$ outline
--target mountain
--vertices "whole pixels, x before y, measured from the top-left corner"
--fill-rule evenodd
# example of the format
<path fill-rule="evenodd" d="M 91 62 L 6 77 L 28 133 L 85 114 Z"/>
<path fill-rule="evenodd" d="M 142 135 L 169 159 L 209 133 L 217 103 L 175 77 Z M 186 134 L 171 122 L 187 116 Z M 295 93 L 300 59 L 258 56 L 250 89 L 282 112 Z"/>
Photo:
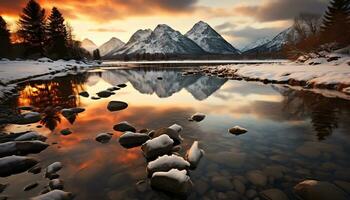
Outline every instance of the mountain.
<path fill-rule="evenodd" d="M 103 56 L 104 56 L 111 52 L 111 51 L 118 50 L 126 44 L 117 38 L 114 37 L 110 39 L 110 40 L 103 44 L 98 48 L 100 52 L 100 55 Z"/>
<path fill-rule="evenodd" d="M 81 43 L 82 48 L 86 49 L 87 51 L 91 53 L 98 48 L 96 44 L 92 41 L 91 40 L 86 38 L 87 39 L 84 39 Z"/>
<path fill-rule="evenodd" d="M 256 47 L 246 51 L 244 52 L 248 54 L 253 53 L 260 53 L 273 52 L 277 52 L 281 50 L 284 44 L 285 44 L 289 41 L 287 40 L 297 41 L 299 37 L 296 31 L 293 27 L 291 27 L 283 31 L 276 36 L 270 41 L 269 41 L 266 43 Z"/>
<path fill-rule="evenodd" d="M 195 42 L 183 35 L 179 32 L 164 24 L 160 24 L 153 31 L 147 30 L 140 30 L 135 33 L 131 38 L 126 45 L 119 50 L 113 51 L 112 56 L 126 54 L 131 55 L 147 53 L 152 54 L 160 53 L 161 54 L 193 55 L 205 54 L 205 51 L 195 43 Z"/>
<path fill-rule="evenodd" d="M 216 54 L 239 54 L 240 52 L 229 43 L 218 33 L 208 24 L 202 21 L 200 21 L 193 26 L 192 29 L 185 34 L 188 38 L 192 40 L 199 46 L 204 50 L 209 53 Z"/>
<path fill-rule="evenodd" d="M 247 51 L 255 48 L 265 44 L 271 41 L 273 39 L 270 37 L 262 37 L 264 38 L 260 38 L 247 45 L 241 49 L 241 52 L 245 52 Z"/>

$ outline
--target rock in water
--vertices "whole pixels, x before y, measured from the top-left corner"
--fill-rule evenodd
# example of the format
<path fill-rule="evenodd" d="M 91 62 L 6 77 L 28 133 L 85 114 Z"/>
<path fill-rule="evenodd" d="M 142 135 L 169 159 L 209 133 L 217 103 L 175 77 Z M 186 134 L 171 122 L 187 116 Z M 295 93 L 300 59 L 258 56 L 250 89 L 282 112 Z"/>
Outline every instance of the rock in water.
<path fill-rule="evenodd" d="M 53 190 L 45 194 L 40 195 L 36 197 L 31 198 L 31 200 L 70 200 L 74 199 L 74 195 L 72 193 L 61 191 L 63 190 Z"/>
<path fill-rule="evenodd" d="M 79 93 L 80 96 L 88 98 L 89 97 L 89 93 L 85 91 Z"/>
<path fill-rule="evenodd" d="M 97 135 L 95 139 L 97 141 L 101 143 L 108 143 L 112 137 L 112 134 L 108 133 L 101 133 Z"/>
<path fill-rule="evenodd" d="M 231 134 L 240 135 L 245 133 L 248 132 L 247 129 L 243 128 L 239 126 L 236 126 L 230 129 L 229 130 L 229 131 Z"/>
<path fill-rule="evenodd" d="M 109 102 L 109 103 L 107 107 L 108 110 L 112 112 L 117 111 L 119 111 L 127 108 L 128 106 L 128 104 L 124 102 L 118 101 L 113 101 Z"/>
<path fill-rule="evenodd" d="M 77 114 L 86 111 L 84 110 L 86 109 L 77 107 L 75 108 L 66 108 L 61 110 L 61 113 L 64 117 L 69 118 L 76 116 Z"/>
<path fill-rule="evenodd" d="M 118 84 L 117 87 L 124 88 L 128 86 L 125 84 Z"/>
<path fill-rule="evenodd" d="M 192 115 L 190 119 L 192 121 L 200 122 L 201 121 L 205 119 L 205 114 L 201 113 L 197 113 L 193 115 Z"/>
<path fill-rule="evenodd" d="M 71 132 L 68 128 L 66 129 L 61 130 L 61 132 L 60 133 L 65 136 L 72 134 L 72 130 Z"/>
<path fill-rule="evenodd" d="M 168 128 L 171 129 L 179 133 L 180 132 L 183 130 L 183 127 L 177 124 L 174 124 Z"/>
<path fill-rule="evenodd" d="M 121 137 L 120 135 L 119 142 L 123 147 L 130 148 L 142 145 L 143 144 L 151 138 L 146 134 L 140 133 L 129 132 L 125 132 Z"/>
<path fill-rule="evenodd" d="M 32 190 L 33 189 L 39 185 L 36 181 L 35 183 L 30 184 L 26 186 L 25 186 L 23 190 L 26 191 Z"/>
<path fill-rule="evenodd" d="M 167 135 L 174 141 L 174 145 L 178 145 L 181 144 L 182 140 L 183 140 L 178 132 L 173 129 L 167 128 L 161 128 L 157 130 L 152 134 L 152 138 L 154 138 L 158 137 L 162 135 Z"/>
<path fill-rule="evenodd" d="M 153 139 L 149 140 L 143 144 L 141 148 L 144 154 L 147 159 L 153 159 L 166 154 L 170 153 L 172 150 L 172 149 L 174 142 L 168 135 L 162 135 Z"/>
<path fill-rule="evenodd" d="M 267 178 L 261 171 L 257 170 L 252 170 L 254 171 L 249 171 L 247 174 L 247 179 L 256 186 L 265 186 L 267 183 Z"/>
<path fill-rule="evenodd" d="M 200 160 L 204 154 L 204 151 L 198 147 L 198 141 L 195 141 L 192 145 L 190 149 L 188 151 L 186 155 L 186 160 L 191 164 L 191 168 L 196 168 Z"/>
<path fill-rule="evenodd" d="M 36 112 L 29 112 L 24 114 L 19 118 L 19 119 L 15 121 L 15 124 L 29 124 L 36 123 L 40 121 L 42 117 L 40 113 Z"/>
<path fill-rule="evenodd" d="M 0 177 L 6 177 L 15 174 L 21 173 L 26 171 L 36 165 L 39 162 L 35 158 L 18 156 L 10 156 L 8 157 L 0 158 Z"/>
<path fill-rule="evenodd" d="M 115 125 L 113 128 L 115 131 L 125 132 L 129 131 L 127 132 L 136 132 L 136 128 L 134 128 L 131 124 L 126 121 L 122 121 L 124 122 L 121 122 Z"/>
<path fill-rule="evenodd" d="M 166 172 L 172 169 L 184 170 L 189 168 L 190 167 L 190 163 L 183 159 L 182 157 L 175 155 L 167 156 L 169 155 L 166 155 L 159 157 L 155 160 L 151 162 L 148 163 L 147 167 L 147 171 L 150 177 L 153 173 L 158 172 Z"/>
<path fill-rule="evenodd" d="M 0 144 L 0 157 L 15 155 L 24 155 L 34 153 L 39 153 L 45 149 L 49 146 L 48 144 L 41 141 L 17 141 L 13 142 L 8 142 Z"/>
<path fill-rule="evenodd" d="M 59 190 L 63 190 L 64 184 L 63 186 L 63 181 L 62 181 L 59 179 L 52 179 L 54 180 L 50 180 L 49 184 L 49 188 L 52 190 L 58 189 Z"/>
<path fill-rule="evenodd" d="M 187 176 L 186 171 L 187 170 L 184 170 L 180 171 L 176 169 L 173 169 L 167 172 L 157 172 L 152 175 L 151 181 L 151 185 L 153 188 L 169 192 L 174 194 L 181 195 L 185 195 L 189 193 L 193 185 L 191 181 L 189 176 Z"/>
<path fill-rule="evenodd" d="M 329 199 L 343 200 L 350 199 L 350 197 L 342 190 L 333 184 L 328 182 L 312 180 L 305 180 L 305 181 L 298 183 L 294 188 L 294 192 L 300 197 L 304 200 L 331 200 Z"/>
<path fill-rule="evenodd" d="M 269 200 L 289 200 L 289 199 L 286 194 L 282 191 L 278 189 L 267 189 L 269 190 L 265 190 L 261 192 L 260 193 L 260 194 L 264 199 Z"/>
<path fill-rule="evenodd" d="M 107 90 L 103 90 L 105 91 L 101 91 L 97 93 L 97 96 L 101 98 L 107 98 L 114 94 L 116 94 L 112 92 Z"/>
<path fill-rule="evenodd" d="M 44 141 L 42 142 L 46 141 L 47 137 L 43 136 L 36 132 L 30 131 L 32 132 L 28 132 L 16 138 L 15 137 L 15 141 L 26 141 L 35 140 Z"/>
<path fill-rule="evenodd" d="M 62 169 L 63 166 L 61 162 L 55 162 L 53 163 L 47 167 L 45 175 L 45 177 L 48 177 L 52 175 L 57 173 L 58 171 Z"/>

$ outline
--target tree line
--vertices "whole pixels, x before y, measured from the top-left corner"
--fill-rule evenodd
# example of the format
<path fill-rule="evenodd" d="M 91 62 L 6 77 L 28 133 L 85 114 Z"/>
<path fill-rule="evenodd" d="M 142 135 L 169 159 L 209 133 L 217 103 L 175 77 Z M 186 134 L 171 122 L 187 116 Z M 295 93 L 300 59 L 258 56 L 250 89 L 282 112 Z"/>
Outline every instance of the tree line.
<path fill-rule="evenodd" d="M 309 53 L 319 54 L 317 53 L 324 50 L 329 51 L 350 46 L 350 0 L 331 0 L 327 10 L 323 17 L 317 14 L 303 13 L 295 18 L 293 28 L 294 32 L 290 34 L 287 42 L 283 49 L 284 52 L 288 58 L 295 59 L 302 55 Z"/>
<path fill-rule="evenodd" d="M 81 47 L 81 42 L 74 40 L 73 29 L 65 20 L 61 12 L 55 7 L 52 8 L 50 14 L 46 17 L 46 11 L 41 7 L 39 3 L 34 0 L 29 0 L 26 6 L 24 7 L 17 23 L 17 31 L 11 33 L 5 20 L 0 15 L 0 58 L 29 58 L 33 59 L 43 57 L 48 57 L 52 59 L 78 59 L 89 58 L 90 54 L 86 50 Z"/>

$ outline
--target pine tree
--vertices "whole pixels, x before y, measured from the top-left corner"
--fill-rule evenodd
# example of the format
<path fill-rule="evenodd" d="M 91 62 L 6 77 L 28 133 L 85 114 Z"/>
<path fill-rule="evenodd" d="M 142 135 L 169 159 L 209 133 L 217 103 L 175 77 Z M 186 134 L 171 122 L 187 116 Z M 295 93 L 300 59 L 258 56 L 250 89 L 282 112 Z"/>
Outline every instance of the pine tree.
<path fill-rule="evenodd" d="M 51 14 L 48 19 L 48 33 L 49 53 L 52 57 L 57 58 L 66 58 L 68 55 L 68 35 L 67 30 L 65 25 L 65 21 L 62 15 L 59 10 L 55 7 L 51 10 Z"/>
<path fill-rule="evenodd" d="M 329 42 L 336 42 L 342 45 L 344 45 L 349 44 L 350 40 L 350 0 L 332 0 L 325 15 L 323 20 L 323 24 L 321 28 L 321 36 L 323 41 L 328 43 Z"/>
<path fill-rule="evenodd" d="M 99 49 L 97 49 L 93 51 L 93 59 L 96 60 L 100 60 L 101 58 Z"/>
<path fill-rule="evenodd" d="M 4 57 L 8 58 L 10 55 L 11 48 L 10 31 L 8 30 L 6 21 L 0 15 L 0 58 L 4 58 Z"/>
<path fill-rule="evenodd" d="M 27 55 L 38 54 L 42 57 L 45 53 L 46 32 L 45 23 L 45 10 L 34 0 L 30 0 L 25 7 L 22 12 L 24 12 L 20 15 L 20 19 L 18 23 L 19 27 L 19 36 L 23 39 L 24 43 L 28 46 Z"/>

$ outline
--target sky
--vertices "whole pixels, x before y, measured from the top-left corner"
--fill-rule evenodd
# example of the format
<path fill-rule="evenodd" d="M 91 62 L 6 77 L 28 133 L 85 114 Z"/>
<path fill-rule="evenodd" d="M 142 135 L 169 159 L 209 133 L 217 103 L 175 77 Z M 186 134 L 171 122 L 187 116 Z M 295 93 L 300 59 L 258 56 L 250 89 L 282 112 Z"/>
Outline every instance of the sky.
<path fill-rule="evenodd" d="M 74 29 L 76 39 L 81 40 L 88 37 L 98 45 L 102 44 L 114 36 L 125 42 L 127 42 L 133 33 L 140 29 L 153 29 L 159 24 L 166 24 L 179 31 L 184 34 L 197 22 L 201 20 L 206 22 L 214 28 L 228 41 L 235 47 L 240 48 L 249 43 L 263 37 L 271 37 L 292 25 L 294 17 L 301 13 L 306 13 L 323 14 L 327 7 L 329 0 L 36 0 L 46 9 L 47 15 L 53 6 L 57 7 L 64 15 L 66 19 Z M 0 13 L 10 25 L 12 30 L 16 30 L 16 22 L 21 11 L 28 0 L 0 0 Z"/>

